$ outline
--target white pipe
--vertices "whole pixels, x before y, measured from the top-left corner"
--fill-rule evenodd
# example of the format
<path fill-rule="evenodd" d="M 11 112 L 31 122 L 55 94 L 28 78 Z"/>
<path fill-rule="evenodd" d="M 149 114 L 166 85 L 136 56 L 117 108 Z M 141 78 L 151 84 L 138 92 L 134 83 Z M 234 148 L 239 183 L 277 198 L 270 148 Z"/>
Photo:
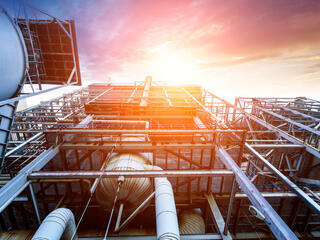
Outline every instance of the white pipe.
<path fill-rule="evenodd" d="M 166 178 L 155 178 L 155 196 L 156 214 L 157 236 L 157 240 L 179 240 L 180 238 L 178 222 L 173 192 L 171 184 Z"/>
<path fill-rule="evenodd" d="M 32 239 L 33 240 L 71 240 L 71 238 L 75 230 L 76 230 L 74 216 L 72 212 L 68 209 L 64 208 L 60 208 L 51 212 L 44 220 L 36 232 Z M 73 240 L 77 239 L 76 235 L 73 239 Z"/>
<path fill-rule="evenodd" d="M 157 240 L 180 240 L 179 228 L 178 221 L 175 204 L 174 196 L 171 183 L 167 179 L 168 178 L 161 178 L 154 178 L 155 188 L 155 196 L 156 216 L 156 220 Z M 151 168 L 154 170 L 162 170 L 159 166 L 149 166 L 151 167 L 146 166 L 146 168 Z"/>

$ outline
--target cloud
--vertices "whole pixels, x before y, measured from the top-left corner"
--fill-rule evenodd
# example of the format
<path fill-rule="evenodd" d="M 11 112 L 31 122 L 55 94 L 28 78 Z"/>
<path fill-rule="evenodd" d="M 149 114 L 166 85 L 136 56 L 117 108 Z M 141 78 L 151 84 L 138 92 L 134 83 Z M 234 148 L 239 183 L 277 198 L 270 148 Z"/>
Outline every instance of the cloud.
<path fill-rule="evenodd" d="M 313 64 L 308 67 L 304 72 L 305 75 L 312 75 L 310 74 L 315 75 L 320 74 L 320 62 Z"/>
<path fill-rule="evenodd" d="M 275 53 L 273 54 L 266 54 L 250 56 L 242 57 L 235 57 L 231 59 L 221 61 L 207 62 L 203 63 L 199 63 L 197 64 L 201 67 L 207 68 L 216 67 L 226 67 L 240 64 L 256 61 L 273 58 L 280 56 L 280 54 L 279 53 Z"/>
<path fill-rule="evenodd" d="M 91 1 L 87 0 L 67 1 L 45 1 L 35 0 L 30 3 L 52 14 L 62 18 L 73 18 L 76 24 L 80 58 L 86 65 L 86 72 L 91 72 L 91 75 L 105 76 L 117 72 L 125 72 L 127 65 L 147 61 L 150 56 L 150 50 L 157 46 L 164 46 L 168 41 L 173 51 L 182 51 L 189 52 L 196 59 L 204 59 L 214 56 L 218 60 L 204 63 L 205 67 L 229 66 L 278 57 L 284 57 L 289 53 L 295 52 L 300 53 L 312 48 L 320 47 L 320 1 L 314 0 L 270 0 L 266 1 L 246 0 L 236 0 L 232 1 L 214 0 L 173 1 L 169 0 L 156 1 L 140 0 L 135 1 L 123 0 L 99 0 Z"/>

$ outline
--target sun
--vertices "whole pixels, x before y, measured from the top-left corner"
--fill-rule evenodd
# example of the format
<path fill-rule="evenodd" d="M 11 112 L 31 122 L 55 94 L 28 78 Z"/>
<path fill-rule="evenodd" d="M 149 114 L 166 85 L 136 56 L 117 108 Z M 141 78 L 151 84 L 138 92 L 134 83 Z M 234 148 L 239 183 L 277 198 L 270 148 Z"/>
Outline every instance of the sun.
<path fill-rule="evenodd" d="M 153 79 L 157 81 L 163 81 L 170 85 L 193 84 L 196 78 L 198 71 L 196 64 L 196 58 L 194 57 L 189 49 L 180 48 L 177 44 L 170 41 L 166 41 L 166 42 L 153 46 L 148 52 L 147 64 L 145 66 L 148 70 Z"/>
<path fill-rule="evenodd" d="M 186 62 L 180 57 L 176 54 L 163 54 L 152 60 L 152 67 L 153 75 L 157 75 L 156 76 L 160 81 L 164 81 L 168 83 L 169 84 L 183 84 L 190 69 L 190 67 L 187 62 Z"/>

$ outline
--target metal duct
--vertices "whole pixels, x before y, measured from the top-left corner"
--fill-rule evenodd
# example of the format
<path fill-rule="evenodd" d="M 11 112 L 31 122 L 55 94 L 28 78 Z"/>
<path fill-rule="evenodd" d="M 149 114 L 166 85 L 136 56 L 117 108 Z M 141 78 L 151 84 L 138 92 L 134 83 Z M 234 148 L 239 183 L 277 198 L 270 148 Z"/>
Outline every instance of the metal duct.
<path fill-rule="evenodd" d="M 155 196 L 156 216 L 157 240 L 180 240 L 179 228 L 176 210 L 174 196 L 171 184 L 166 178 L 154 178 L 155 188 Z M 157 166 L 153 166 L 149 165 L 144 167 L 148 170 L 161 170 L 163 169 Z"/>
<path fill-rule="evenodd" d="M 122 184 L 120 190 L 119 194 L 118 201 L 124 203 L 124 208 L 123 212 L 125 216 L 130 213 L 136 209 L 153 191 L 152 182 L 150 178 L 126 178 Z M 140 155 L 128 153 L 124 153 L 112 157 L 105 169 L 109 171 L 116 170 L 145 170 L 145 165 L 147 167 L 148 161 Z M 98 202 L 108 210 L 111 210 L 116 191 L 118 184 L 118 180 L 111 178 L 103 178 L 100 182 L 98 187 L 96 191 L 96 198 Z M 147 204 L 145 208 L 148 206 Z"/>
<path fill-rule="evenodd" d="M 51 212 L 44 220 L 36 232 L 32 239 L 33 240 L 60 240 L 58 239 L 66 240 L 70 240 L 75 230 L 76 230 L 74 216 L 72 212 L 68 209 L 64 208 L 60 208 Z M 77 235 L 73 239 L 73 240 L 77 239 Z"/>
<path fill-rule="evenodd" d="M 179 228 L 175 204 L 173 192 L 171 184 L 166 178 L 154 178 L 155 188 L 156 221 L 157 228 L 157 239 L 162 240 L 180 240 Z M 122 184 L 118 196 L 119 202 L 124 203 L 124 215 L 133 212 L 153 191 L 151 178 L 126 178 Z M 163 170 L 159 167 L 150 165 L 146 159 L 140 155 L 128 153 L 120 154 L 112 157 L 105 169 L 109 171 L 130 170 Z M 102 178 L 96 191 L 96 198 L 98 202 L 109 210 L 112 209 L 113 202 L 109 199 L 114 199 L 118 184 L 118 180 L 113 178 Z M 147 204 L 142 210 L 149 206 Z"/>
<path fill-rule="evenodd" d="M 162 240 L 179 240 L 180 238 L 179 229 L 176 210 L 173 192 L 171 184 L 166 178 L 155 178 L 155 195 L 156 215 L 157 235 L 157 239 Z"/>
<path fill-rule="evenodd" d="M 205 223 L 203 218 L 200 212 L 195 209 L 190 209 L 182 211 L 178 216 L 179 222 L 179 228 L 180 234 L 205 234 Z"/>

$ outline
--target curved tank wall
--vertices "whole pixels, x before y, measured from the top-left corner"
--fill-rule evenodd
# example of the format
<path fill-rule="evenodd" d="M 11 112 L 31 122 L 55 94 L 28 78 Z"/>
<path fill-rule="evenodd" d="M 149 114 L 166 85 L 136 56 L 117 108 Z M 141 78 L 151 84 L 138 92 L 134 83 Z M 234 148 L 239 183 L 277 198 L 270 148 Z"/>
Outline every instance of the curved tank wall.
<path fill-rule="evenodd" d="M 27 66 L 27 57 L 25 44 L 21 33 L 19 27 L 15 25 L 5 11 L 5 10 L 0 7 L 0 86 L 0 101 L 5 100 L 11 97 L 15 94 L 18 89 L 19 85 L 22 81 L 24 77 Z"/>
<path fill-rule="evenodd" d="M 119 201 L 124 203 L 124 214 L 126 215 L 130 213 L 138 207 L 153 191 L 153 187 L 152 182 L 150 178 L 126 178 L 121 186 L 119 194 Z M 115 156 L 110 159 L 110 161 L 106 167 L 106 170 L 146 170 L 145 166 L 148 166 L 149 162 L 143 157 L 139 155 L 135 154 L 128 153 L 124 153 Z M 106 209 L 111 210 L 117 187 L 119 181 L 115 178 L 103 178 L 100 182 L 98 187 L 96 191 L 96 198 L 100 205 L 104 206 Z"/>
<path fill-rule="evenodd" d="M 205 234 L 205 223 L 203 218 L 199 210 L 197 209 L 188 209 L 181 212 L 180 212 L 178 216 L 179 220 L 179 228 L 180 234 Z"/>

